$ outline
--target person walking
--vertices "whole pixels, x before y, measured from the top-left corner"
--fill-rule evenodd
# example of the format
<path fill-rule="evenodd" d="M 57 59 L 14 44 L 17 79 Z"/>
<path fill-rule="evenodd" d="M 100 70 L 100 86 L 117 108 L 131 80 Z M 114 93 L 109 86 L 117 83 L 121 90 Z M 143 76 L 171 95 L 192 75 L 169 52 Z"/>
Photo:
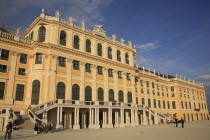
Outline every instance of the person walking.
<path fill-rule="evenodd" d="M 5 140 L 8 139 L 6 138 L 11 139 L 12 127 L 12 122 L 8 122 L 7 126 L 6 127 L 6 131 L 4 140 L 5 138 Z"/>
<path fill-rule="evenodd" d="M 177 118 L 175 119 L 176 127 L 178 127 L 178 119 Z"/>
<path fill-rule="evenodd" d="M 184 128 L 184 122 L 185 122 L 183 118 L 182 117 L 180 121 L 182 124 L 182 128 Z"/>

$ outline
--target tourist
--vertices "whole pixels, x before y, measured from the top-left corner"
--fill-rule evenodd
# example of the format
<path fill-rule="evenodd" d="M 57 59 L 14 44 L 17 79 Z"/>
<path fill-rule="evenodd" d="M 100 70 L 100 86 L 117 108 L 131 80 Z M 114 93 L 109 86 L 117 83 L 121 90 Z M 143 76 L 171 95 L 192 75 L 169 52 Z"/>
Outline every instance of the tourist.
<path fill-rule="evenodd" d="M 176 127 L 178 127 L 178 120 L 179 119 L 175 118 Z"/>
<path fill-rule="evenodd" d="M 38 122 L 36 122 L 34 128 L 34 134 L 36 135 L 38 132 L 39 126 Z"/>
<path fill-rule="evenodd" d="M 45 134 L 47 132 L 46 129 L 47 126 L 45 122 L 43 122 L 42 125 L 42 129 Z"/>
<path fill-rule="evenodd" d="M 180 121 L 182 124 L 182 128 L 184 128 L 184 122 L 185 122 L 183 118 L 182 117 Z"/>
<path fill-rule="evenodd" d="M 6 138 L 11 139 L 12 127 L 12 122 L 8 122 L 7 126 L 6 127 L 6 131 L 4 140 L 5 138 L 5 140 L 8 139 Z"/>

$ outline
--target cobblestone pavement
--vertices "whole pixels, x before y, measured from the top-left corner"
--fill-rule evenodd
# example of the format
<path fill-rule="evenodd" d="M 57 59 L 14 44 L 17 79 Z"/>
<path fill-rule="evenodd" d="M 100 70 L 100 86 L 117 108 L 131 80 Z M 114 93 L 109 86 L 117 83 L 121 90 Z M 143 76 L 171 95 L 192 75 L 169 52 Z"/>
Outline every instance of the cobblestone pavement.
<path fill-rule="evenodd" d="M 14 132 L 12 135 L 12 139 L 19 140 L 80 140 L 84 139 L 89 140 L 96 140 L 94 139 L 101 140 L 119 139 L 124 140 L 157 140 L 210 140 L 210 121 L 197 121 L 193 122 L 189 122 L 185 123 L 185 128 L 181 128 L 181 124 L 180 123 L 177 129 L 174 124 L 154 125 L 149 126 L 127 127 L 123 128 L 103 129 L 98 130 L 88 129 L 76 130 L 68 129 L 63 131 L 44 134 L 39 134 L 34 136 L 31 132 L 29 133 Z M 3 135 L 1 133 L 0 138 L 1 139 L 3 139 Z"/>

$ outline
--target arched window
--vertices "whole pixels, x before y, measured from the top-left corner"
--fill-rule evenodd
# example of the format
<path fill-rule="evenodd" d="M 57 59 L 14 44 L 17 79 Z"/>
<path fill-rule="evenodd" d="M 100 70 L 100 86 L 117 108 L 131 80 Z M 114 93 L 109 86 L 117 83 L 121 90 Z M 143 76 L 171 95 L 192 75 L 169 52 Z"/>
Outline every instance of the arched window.
<path fill-rule="evenodd" d="M 33 40 L 33 30 L 31 33 L 31 38 L 29 39 Z"/>
<path fill-rule="evenodd" d="M 80 96 L 80 88 L 78 84 L 74 84 L 72 87 L 72 100 L 79 100 Z"/>
<path fill-rule="evenodd" d="M 125 58 L 126 64 L 129 64 L 129 56 L 127 52 L 125 55 Z"/>
<path fill-rule="evenodd" d="M 98 88 L 98 101 L 104 101 L 104 92 L 102 88 Z"/>
<path fill-rule="evenodd" d="M 114 91 L 115 90 L 111 89 L 109 91 L 109 101 L 112 102 L 114 101 Z"/>
<path fill-rule="evenodd" d="M 59 82 L 57 85 L 56 98 L 57 99 L 65 99 L 65 84 L 63 82 Z"/>
<path fill-rule="evenodd" d="M 117 61 L 121 62 L 121 53 L 118 49 L 117 52 Z"/>
<path fill-rule="evenodd" d="M 76 34 L 74 37 L 74 47 L 75 49 L 79 49 L 79 38 Z"/>
<path fill-rule="evenodd" d="M 92 101 L 92 88 L 90 86 L 86 86 L 85 91 L 85 101 Z"/>
<path fill-rule="evenodd" d="M 108 58 L 111 59 L 112 59 L 112 51 L 111 47 L 108 47 Z"/>
<path fill-rule="evenodd" d="M 88 38 L 86 41 L 86 52 L 91 53 L 91 42 Z"/>
<path fill-rule="evenodd" d="M 102 56 L 102 46 L 99 42 L 98 44 L 98 48 L 97 46 L 98 53 L 97 51 L 98 55 L 98 56 Z"/>
<path fill-rule="evenodd" d="M 60 45 L 62 45 L 66 46 L 66 32 L 62 30 L 60 33 Z"/>
<path fill-rule="evenodd" d="M 124 95 L 122 90 L 120 90 L 118 94 L 120 95 L 118 95 L 119 99 L 119 102 L 124 102 Z"/>
<path fill-rule="evenodd" d="M 46 32 L 46 28 L 43 26 L 42 25 L 39 29 L 39 37 L 38 41 L 40 42 L 44 42 L 45 40 Z"/>
<path fill-rule="evenodd" d="M 130 92 L 128 92 L 127 97 L 128 103 L 132 103 L 132 93 Z"/>
<path fill-rule="evenodd" d="M 34 80 L 32 84 L 32 90 L 31 103 L 32 105 L 36 105 L 39 104 L 39 100 L 40 90 L 40 81 L 38 80 Z"/>

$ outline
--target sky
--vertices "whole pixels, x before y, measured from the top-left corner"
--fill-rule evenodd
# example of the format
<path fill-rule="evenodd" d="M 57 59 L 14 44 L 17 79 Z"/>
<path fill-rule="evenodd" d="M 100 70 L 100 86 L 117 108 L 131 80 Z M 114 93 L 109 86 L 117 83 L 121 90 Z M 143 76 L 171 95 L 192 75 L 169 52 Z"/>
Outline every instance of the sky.
<path fill-rule="evenodd" d="M 210 0 L 35 0 L 0 0 L 0 25 L 3 25 L 7 28 L 14 30 L 20 28 L 22 33 L 41 12 L 41 8 L 45 8 L 45 14 L 54 15 L 55 10 L 60 10 L 61 14 L 61 18 L 68 20 L 69 17 L 74 17 L 77 23 L 80 24 L 82 20 L 85 20 L 87 27 L 91 29 L 97 24 L 102 24 L 108 36 L 116 34 L 118 40 L 124 38 L 126 43 L 131 40 L 133 45 L 135 45 L 138 54 L 135 58 L 135 63 L 146 68 L 154 69 L 158 72 L 173 75 L 177 74 L 200 82 L 204 82 L 209 110 L 210 108 Z"/>

